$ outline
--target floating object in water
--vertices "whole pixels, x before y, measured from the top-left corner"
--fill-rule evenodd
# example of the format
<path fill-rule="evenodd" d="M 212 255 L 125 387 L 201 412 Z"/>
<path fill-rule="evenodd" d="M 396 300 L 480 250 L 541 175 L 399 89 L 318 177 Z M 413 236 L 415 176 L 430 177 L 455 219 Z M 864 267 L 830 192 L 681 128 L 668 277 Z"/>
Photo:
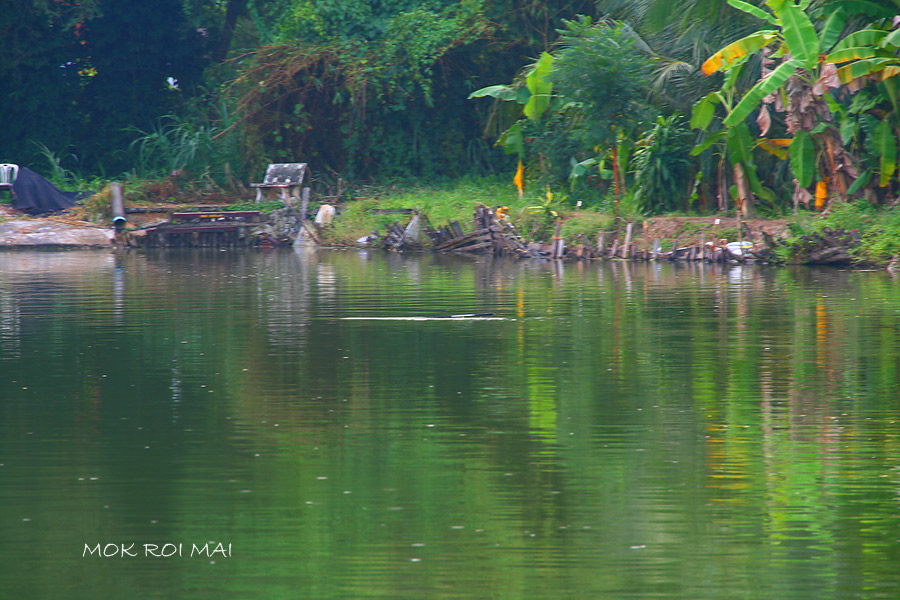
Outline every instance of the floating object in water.
<path fill-rule="evenodd" d="M 442 321 L 451 320 L 512 320 L 507 317 L 501 317 L 493 316 L 494 313 L 473 313 L 469 314 L 465 314 L 438 316 L 429 317 L 419 316 L 378 317 L 343 317 L 339 320 L 379 321 L 433 321 L 438 320 Z"/>

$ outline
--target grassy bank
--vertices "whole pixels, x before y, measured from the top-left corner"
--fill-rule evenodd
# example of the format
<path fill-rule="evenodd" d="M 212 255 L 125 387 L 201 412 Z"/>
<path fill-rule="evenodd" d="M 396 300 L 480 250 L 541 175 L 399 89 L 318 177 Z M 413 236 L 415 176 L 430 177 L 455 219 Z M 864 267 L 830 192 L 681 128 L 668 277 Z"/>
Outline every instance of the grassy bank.
<path fill-rule="evenodd" d="M 385 225 L 398 221 L 403 222 L 406 216 L 393 214 L 373 214 L 371 209 L 417 209 L 428 217 L 433 226 L 437 227 L 452 221 L 458 221 L 465 227 L 470 227 L 475 207 L 480 204 L 492 207 L 507 206 L 509 217 L 527 240 L 550 240 L 557 218 L 563 221 L 562 236 L 570 242 L 580 234 L 595 236 L 600 230 L 612 228 L 614 220 L 612 216 L 596 210 L 574 208 L 558 195 L 533 192 L 524 194 L 521 198 L 509 178 L 466 178 L 443 184 L 398 184 L 387 187 L 362 188 L 356 191 L 355 199 L 345 204 L 340 216 L 327 232 L 327 241 L 340 245 L 353 245 L 357 239 L 377 231 L 383 233 Z"/>
<path fill-rule="evenodd" d="M 900 207 L 878 208 L 864 201 L 837 205 L 825 215 L 802 213 L 790 220 L 789 233 L 776 252 L 782 262 L 790 263 L 803 262 L 820 238 L 837 236 L 845 242 L 847 252 L 854 262 L 864 265 L 881 266 L 900 256 Z"/>

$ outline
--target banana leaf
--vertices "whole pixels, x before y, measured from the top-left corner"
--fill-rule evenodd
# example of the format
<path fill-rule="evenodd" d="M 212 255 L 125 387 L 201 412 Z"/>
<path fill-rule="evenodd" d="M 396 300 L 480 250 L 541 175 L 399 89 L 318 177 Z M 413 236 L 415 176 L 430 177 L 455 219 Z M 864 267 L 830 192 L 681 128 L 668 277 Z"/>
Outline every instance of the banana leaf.
<path fill-rule="evenodd" d="M 811 20 L 802 10 L 791 1 L 785 1 L 777 12 L 782 24 L 782 33 L 789 51 L 794 59 L 799 61 L 809 70 L 814 70 L 818 62 L 820 46 L 817 33 Z"/>
<path fill-rule="evenodd" d="M 728 4 L 733 7 L 750 14 L 777 26 L 778 22 L 774 16 L 758 7 L 741 0 L 727 0 Z"/>
<path fill-rule="evenodd" d="M 870 47 L 851 47 L 835 51 L 829 54 L 825 58 L 826 62 L 837 64 L 848 62 L 855 60 L 868 59 L 878 57 L 889 58 L 893 55 L 885 51 Z"/>
<path fill-rule="evenodd" d="M 896 13 L 896 9 L 890 8 L 884 0 L 841 0 L 841 6 L 851 14 L 861 13 L 873 18 L 883 18 L 892 16 Z M 831 9 L 826 2 L 822 9 L 823 10 Z"/>
<path fill-rule="evenodd" d="M 800 66 L 800 61 L 793 59 L 780 65 L 765 78 L 761 80 L 749 90 L 726 118 L 723 123 L 729 128 L 745 121 L 752 111 L 758 107 L 764 97 L 778 89 L 793 75 Z"/>
<path fill-rule="evenodd" d="M 850 186 L 847 191 L 847 195 L 851 196 L 867 185 L 869 182 L 874 171 L 870 168 L 863 172 Z"/>
<path fill-rule="evenodd" d="M 716 92 L 711 92 L 695 104 L 692 110 L 692 114 L 690 124 L 691 128 L 706 130 L 711 122 L 715 112 L 715 105 L 721 101 L 721 96 Z"/>
<path fill-rule="evenodd" d="M 801 130 L 796 133 L 790 147 L 790 161 L 791 169 L 801 188 L 807 188 L 811 185 L 815 172 L 815 147 L 813 139 L 808 132 Z"/>
<path fill-rule="evenodd" d="M 852 62 L 837 69 L 837 75 L 842 83 L 848 84 L 859 78 L 874 74 L 891 64 L 900 62 L 895 58 L 871 58 Z"/>
<path fill-rule="evenodd" d="M 881 45 L 883 47 L 891 46 L 896 47 L 900 46 L 900 29 L 893 31 L 889 34 L 882 40 Z"/>
<path fill-rule="evenodd" d="M 553 87 L 552 83 L 548 78 L 553 66 L 553 56 L 546 52 L 543 52 L 531 72 L 526 78 L 526 85 L 531 95 L 524 107 L 523 111 L 526 117 L 531 120 L 537 120 L 542 116 L 549 106 Z"/>
<path fill-rule="evenodd" d="M 521 125 L 521 120 L 514 124 L 499 137 L 497 144 L 503 148 L 505 154 L 516 154 L 521 158 L 524 153 L 524 138 Z"/>
<path fill-rule="evenodd" d="M 777 32 L 773 30 L 766 30 L 757 32 L 734 42 L 726 46 L 717 52 L 704 62 L 701 68 L 704 74 L 708 76 L 723 68 L 727 68 L 735 61 L 740 58 L 754 53 L 767 45 L 777 37 Z"/>
<path fill-rule="evenodd" d="M 846 15 L 842 9 L 838 8 L 831 13 L 828 17 L 820 32 L 819 38 L 822 51 L 832 49 L 838 41 L 842 32 L 846 25 Z"/>
<path fill-rule="evenodd" d="M 719 130 L 708 135 L 707 138 L 695 146 L 690 152 L 690 156 L 698 156 L 711 147 L 728 136 L 728 130 Z"/>
<path fill-rule="evenodd" d="M 880 186 L 883 187 L 887 186 L 896 169 L 897 164 L 897 141 L 893 129 L 888 121 L 884 120 L 879 123 L 874 132 L 874 143 L 879 158 L 880 172 Z"/>
<path fill-rule="evenodd" d="M 862 29 L 848 35 L 839 42 L 832 48 L 832 52 L 853 47 L 861 47 L 870 46 L 877 47 L 885 36 L 886 31 L 877 29 Z"/>
<path fill-rule="evenodd" d="M 788 159 L 789 154 L 788 150 L 776 143 L 777 140 L 764 139 L 759 141 L 758 146 L 762 149 L 782 160 Z"/>
<path fill-rule="evenodd" d="M 487 96 L 496 98 L 503 101 L 511 101 L 516 100 L 517 96 L 516 90 L 510 86 L 506 85 L 492 85 L 473 91 L 468 97 L 468 99 L 478 98 Z"/>
<path fill-rule="evenodd" d="M 856 136 L 857 128 L 857 121 L 853 118 L 847 117 L 840 122 L 840 132 L 842 143 L 846 146 L 848 146 Z"/>

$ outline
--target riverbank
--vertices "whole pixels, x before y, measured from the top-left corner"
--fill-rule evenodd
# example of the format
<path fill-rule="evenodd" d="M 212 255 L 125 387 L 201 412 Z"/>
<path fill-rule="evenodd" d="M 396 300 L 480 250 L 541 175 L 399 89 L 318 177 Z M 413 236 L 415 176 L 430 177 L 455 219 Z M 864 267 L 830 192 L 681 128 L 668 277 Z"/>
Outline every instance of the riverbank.
<path fill-rule="evenodd" d="M 429 250 L 461 236 L 472 236 L 463 251 L 499 249 L 502 245 L 482 231 L 491 223 L 473 224 L 473 213 L 479 204 L 498 212 L 498 224 L 522 256 L 565 258 L 641 258 L 665 256 L 712 256 L 730 243 L 752 242 L 756 260 L 784 264 L 833 264 L 868 267 L 890 265 L 900 253 L 900 210 L 878 209 L 863 203 L 840 205 L 826 214 L 808 212 L 777 219 L 740 219 L 732 214 L 696 216 L 679 215 L 643 217 L 624 204 L 618 217 L 597 207 L 578 207 L 549 192 L 520 196 L 505 180 L 468 178 L 437 185 L 412 184 L 357 188 L 338 196 L 314 195 L 307 216 L 312 219 L 321 203 L 336 206 L 338 215 L 332 223 L 315 228 L 314 243 L 335 247 L 384 247 L 395 250 Z M 237 246 L 292 244 L 299 232 L 295 218 L 283 219 L 278 214 L 286 210 L 280 202 L 255 204 L 239 190 L 216 195 L 216 206 L 208 206 L 210 197 L 186 194 L 148 193 L 148 186 L 126 189 L 127 223 L 120 243 L 141 239 L 143 233 L 171 219 L 173 212 L 202 210 L 231 211 L 259 211 L 266 225 L 255 228 L 255 234 Z M 109 246 L 113 241 L 100 242 L 98 235 L 113 239 L 108 193 L 101 192 L 73 209 L 42 218 L 24 217 L 6 206 L 0 206 L 0 222 L 13 220 L 17 223 L 0 230 L 0 247 L 37 246 Z M 415 213 L 423 217 L 423 233 L 406 248 L 398 239 L 407 242 L 405 232 Z M 456 230 L 429 241 L 428 225 L 438 231 L 455 223 Z M 289 227 L 277 226 L 283 220 Z M 703 247 L 708 253 L 692 249 Z"/>

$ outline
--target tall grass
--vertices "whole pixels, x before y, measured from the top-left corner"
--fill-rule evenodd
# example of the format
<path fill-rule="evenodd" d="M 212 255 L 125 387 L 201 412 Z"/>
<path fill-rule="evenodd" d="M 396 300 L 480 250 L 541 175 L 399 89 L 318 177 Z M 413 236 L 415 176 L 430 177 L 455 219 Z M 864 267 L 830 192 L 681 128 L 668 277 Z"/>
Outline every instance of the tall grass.
<path fill-rule="evenodd" d="M 72 153 L 58 154 L 45 145 L 39 142 L 33 142 L 41 155 L 46 161 L 48 171 L 40 173 L 58 188 L 66 190 L 95 190 L 101 188 L 104 184 L 104 180 L 99 177 L 86 177 L 80 167 L 80 162 L 78 156 Z M 63 163 L 73 165 L 72 169 L 66 167 Z"/>
<path fill-rule="evenodd" d="M 233 165 L 241 165 L 239 135 L 232 126 L 232 119 L 224 102 L 216 108 L 213 119 L 196 111 L 186 117 L 175 115 L 165 115 L 150 130 L 130 129 L 136 136 L 128 148 L 133 166 L 132 177 L 146 179 L 179 175 L 194 181 L 212 180 L 222 187 L 233 187 L 232 177 L 246 175 L 240 168 L 234 170 Z"/>

